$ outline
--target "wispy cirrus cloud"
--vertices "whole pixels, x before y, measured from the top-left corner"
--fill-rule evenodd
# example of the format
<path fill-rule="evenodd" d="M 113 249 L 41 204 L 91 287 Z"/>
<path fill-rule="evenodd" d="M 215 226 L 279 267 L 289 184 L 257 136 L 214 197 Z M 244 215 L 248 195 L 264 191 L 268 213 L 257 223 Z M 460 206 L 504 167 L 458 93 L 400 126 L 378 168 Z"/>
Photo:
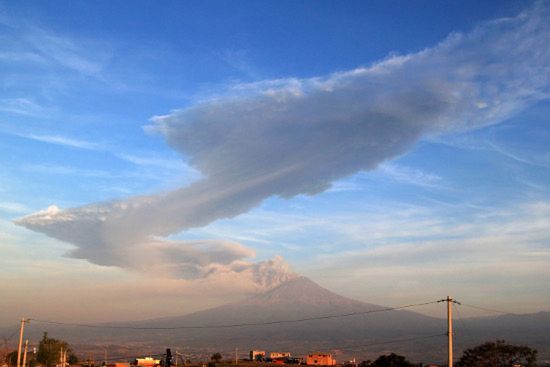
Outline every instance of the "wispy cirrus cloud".
<path fill-rule="evenodd" d="M 157 154 L 149 153 L 134 154 L 122 153 L 115 153 L 116 157 L 128 162 L 139 166 L 150 167 L 157 167 L 175 171 L 177 170 L 188 169 L 182 159 L 173 159 L 162 157 Z M 191 172 L 191 168 L 189 166 L 189 173 L 192 174 L 198 175 L 198 172 Z"/>
<path fill-rule="evenodd" d="M 96 151 L 109 153 L 117 158 L 137 166 L 148 167 L 153 167 L 160 168 L 171 171 L 184 171 L 190 176 L 198 177 L 199 173 L 186 165 L 181 159 L 177 159 L 160 156 L 158 153 L 146 152 L 132 154 L 121 152 L 113 145 L 107 142 L 93 142 L 89 140 L 63 135 L 56 135 L 14 132 L 8 132 L 4 131 L 5 133 L 40 142 L 64 147 Z M 67 174 L 69 170 L 61 170 Z M 45 166 L 37 166 L 38 169 Z"/>
<path fill-rule="evenodd" d="M 357 227 L 351 223 L 347 228 L 345 224 L 331 227 L 343 237 L 353 237 L 356 242 L 361 242 L 360 246 L 352 250 L 323 256 L 331 256 L 334 262 L 359 262 L 366 265 L 380 266 L 394 262 L 405 263 L 412 265 L 420 263 L 430 263 L 433 258 L 444 259 L 457 261 L 459 256 L 465 257 L 468 262 L 476 259 L 483 261 L 495 261 L 500 255 L 511 259 L 518 256 L 530 257 L 538 255 L 550 256 L 550 250 L 544 245 L 550 238 L 550 232 L 548 225 L 550 221 L 550 204 L 544 200 L 517 204 L 503 208 L 486 207 L 473 210 L 465 217 L 458 211 L 443 207 L 410 207 L 408 214 L 364 215 L 359 217 L 362 225 Z M 494 250 L 499 249 L 498 254 L 493 254 L 493 259 L 485 254 Z"/>
<path fill-rule="evenodd" d="M 32 23 L 28 18 L 13 14 L 5 6 L 3 20 L 0 24 L 0 69 L 3 97 L 0 101 L 0 112 L 18 116 L 45 119 L 62 116 L 64 111 L 59 107 L 64 96 L 60 91 L 66 92 L 70 89 L 81 90 L 82 86 L 78 84 L 84 81 L 100 83 L 107 83 L 106 71 L 114 55 L 114 48 L 112 44 L 96 39 L 89 39 L 77 34 L 61 34 Z"/>
<path fill-rule="evenodd" d="M 114 176 L 109 172 L 101 170 L 94 170 L 78 168 L 64 165 L 40 164 L 30 164 L 22 167 L 23 170 L 36 173 L 58 175 L 66 175 L 88 177 L 101 177 L 105 178 L 112 177 Z"/>
<path fill-rule="evenodd" d="M 441 187 L 441 177 L 435 174 L 426 172 L 415 168 L 408 167 L 394 163 L 385 163 L 379 166 L 379 170 L 385 175 L 386 175 L 391 179 L 404 183 L 424 187 L 428 187 L 432 188 Z"/>
<path fill-rule="evenodd" d="M 23 39 L 40 55 L 45 58 L 50 62 L 53 62 L 62 67 L 73 70 L 85 75 L 95 76 L 99 76 L 101 72 L 111 57 L 111 52 L 106 52 L 105 44 L 100 47 L 95 47 L 89 43 L 98 43 L 95 41 L 78 39 L 80 40 L 76 41 L 66 36 L 61 37 L 53 33 L 37 27 L 32 27 L 23 35 Z"/>
<path fill-rule="evenodd" d="M 247 51 L 242 49 L 240 50 L 230 50 L 228 49 L 221 53 L 220 57 L 228 66 L 248 77 L 255 79 L 259 79 L 261 75 L 257 68 L 250 62 Z"/>
<path fill-rule="evenodd" d="M 156 116 L 150 129 L 159 132 L 203 177 L 189 185 L 169 192 L 63 210 L 55 208 L 17 220 L 17 224 L 76 245 L 76 252 L 94 263 L 104 265 L 130 266 L 124 257 L 132 247 L 156 252 L 159 238 L 245 213 L 270 196 L 289 198 L 299 195 L 313 195 L 329 189 L 333 182 L 361 171 L 373 170 L 382 164 L 405 153 L 423 138 L 496 124 L 549 95 L 550 51 L 546 45 L 550 43 L 549 5 L 538 3 L 517 16 L 485 23 L 468 34 L 453 34 L 437 45 L 417 53 L 385 59 L 370 66 L 308 79 L 292 78 L 237 85 L 221 95 L 164 116 Z M 436 182 L 437 177 L 393 167 L 390 171 L 394 177 L 424 185 Z M 184 242 L 176 246 L 183 255 L 189 250 Z M 166 251 L 174 251 L 171 243 Z"/>
<path fill-rule="evenodd" d="M 32 100 L 27 98 L 5 98 L 0 100 L 0 111 L 19 115 L 30 116 L 40 116 L 50 110 L 38 104 Z"/>
<path fill-rule="evenodd" d="M 489 149 L 502 155 L 516 162 L 536 167 L 545 168 L 547 169 L 550 168 L 550 157 L 540 157 L 526 156 L 520 153 L 514 152 L 502 146 L 495 142 L 488 141 L 487 145 Z"/>
<path fill-rule="evenodd" d="M 57 34 L 36 25 L 30 25 L 24 21 L 12 19 L 6 15 L 3 24 L 2 46 L 0 53 L 0 62 L 10 63 L 19 62 L 20 71 L 24 69 L 29 63 L 46 69 L 59 68 L 76 72 L 88 76 L 99 77 L 111 58 L 113 53 L 111 47 L 104 43 L 94 40 Z"/>
<path fill-rule="evenodd" d="M 0 211 L 4 211 L 14 213 L 26 213 L 30 211 L 30 209 L 25 205 L 21 203 L 15 202 L 3 201 L 5 202 L 0 202 Z"/>
<path fill-rule="evenodd" d="M 352 273 L 358 279 L 368 279 L 371 286 L 369 296 L 371 301 L 378 299 L 391 303 L 398 303 L 418 297 L 432 297 L 436 293 L 454 292 L 453 288 L 459 283 L 461 292 L 466 286 L 472 303 L 485 304 L 501 297 L 508 297 L 509 307 L 531 312 L 547 301 L 547 297 L 536 292 L 545 288 L 550 278 L 550 272 L 547 265 L 550 260 L 550 249 L 547 245 L 550 240 L 550 202 L 542 200 L 515 204 L 497 208 L 491 207 L 471 209 L 466 216 L 457 208 L 437 206 L 412 208 L 408 215 L 387 214 L 383 215 L 358 214 L 353 221 L 343 218 L 340 225 L 331 227 L 343 241 L 358 243 L 353 249 L 318 254 L 315 260 L 306 265 L 307 271 L 326 281 L 336 288 L 347 288 L 340 280 L 348 268 L 358 269 Z M 535 307 L 523 304 L 525 292 L 529 292 Z M 327 226 L 340 220 L 336 216 Z M 326 225 L 317 229 L 327 231 Z M 487 300 L 487 294 L 491 294 L 490 301 Z M 361 226 L 353 225 L 360 221 Z"/>
<path fill-rule="evenodd" d="M 89 150 L 102 150 L 106 149 L 106 145 L 99 143 L 95 143 L 88 141 L 69 137 L 58 135 L 52 135 L 30 134 L 14 134 L 16 135 L 33 140 L 46 143 L 64 146 L 74 148 Z"/>
<path fill-rule="evenodd" d="M 518 147 L 518 142 L 514 142 L 514 144 L 504 141 L 493 134 L 478 136 L 467 134 L 462 134 L 452 137 L 438 137 L 430 138 L 429 141 L 434 144 L 443 145 L 462 150 L 488 152 L 497 154 L 517 163 L 524 165 L 540 168 L 550 168 L 550 156 L 547 154 L 533 151 L 532 147 L 523 144 Z"/>

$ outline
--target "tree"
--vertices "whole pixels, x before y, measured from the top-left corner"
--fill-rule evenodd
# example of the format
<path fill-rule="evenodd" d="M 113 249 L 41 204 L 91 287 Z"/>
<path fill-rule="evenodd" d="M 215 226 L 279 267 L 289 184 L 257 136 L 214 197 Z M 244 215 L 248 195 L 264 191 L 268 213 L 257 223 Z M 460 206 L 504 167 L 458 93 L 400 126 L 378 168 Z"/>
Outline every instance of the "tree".
<path fill-rule="evenodd" d="M 73 355 L 72 351 L 69 355 L 68 353 L 67 362 L 70 365 L 74 365 L 78 363 L 78 359 L 74 353 Z"/>
<path fill-rule="evenodd" d="M 536 366 L 537 350 L 526 346 L 520 346 L 508 344 L 503 340 L 498 340 L 495 342 L 487 342 L 478 346 L 466 350 L 456 365 L 458 367 L 483 367 L 487 366 L 496 367 L 511 367 L 518 364 L 527 367 L 532 367 Z"/>
<path fill-rule="evenodd" d="M 44 331 L 43 337 L 39 344 L 37 356 L 36 358 L 38 362 L 42 364 L 46 367 L 53 367 L 60 361 L 61 351 L 62 350 L 66 351 L 67 355 L 67 362 L 70 364 L 75 364 L 78 360 L 69 347 L 68 343 L 64 341 L 53 338 L 48 337 L 48 333 Z"/>
<path fill-rule="evenodd" d="M 15 351 L 9 352 L 6 356 L 6 361 L 9 367 L 10 366 L 16 366 L 17 362 L 18 350 L 13 350 Z"/>
<path fill-rule="evenodd" d="M 211 360 L 215 362 L 219 362 L 222 358 L 222 355 L 218 352 L 214 353 L 211 357 Z"/>
<path fill-rule="evenodd" d="M 377 358 L 374 362 L 367 361 L 366 364 L 367 367 L 414 367 L 414 365 L 410 362 L 403 356 L 398 355 L 394 353 L 389 354 L 391 355 L 382 355 Z"/>

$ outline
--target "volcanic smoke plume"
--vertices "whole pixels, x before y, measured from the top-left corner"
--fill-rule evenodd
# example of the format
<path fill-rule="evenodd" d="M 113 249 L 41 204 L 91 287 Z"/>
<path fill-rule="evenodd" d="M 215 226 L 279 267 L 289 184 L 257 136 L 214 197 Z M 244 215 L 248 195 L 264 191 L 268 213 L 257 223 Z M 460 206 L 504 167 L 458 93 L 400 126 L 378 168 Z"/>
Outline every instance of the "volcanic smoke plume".
<path fill-rule="evenodd" d="M 72 244 L 76 247 L 68 255 L 102 265 L 108 265 L 149 272 L 148 264 L 162 265 L 163 272 L 172 277 L 195 278 L 226 271 L 256 273 L 257 279 L 265 279 L 258 272 L 271 274 L 273 279 L 284 278 L 289 274 L 279 259 L 259 265 L 243 260 L 254 256 L 253 250 L 232 241 L 169 241 L 163 237 L 192 228 L 205 226 L 220 218 L 230 218 L 249 211 L 271 195 L 289 198 L 301 194 L 313 195 L 328 189 L 334 181 L 363 170 L 371 170 L 381 163 L 407 152 L 418 140 L 431 135 L 476 128 L 500 122 L 525 107 L 549 96 L 548 84 L 550 65 L 550 13 L 548 4 L 541 2 L 513 18 L 500 19 L 486 23 L 467 34 L 453 34 L 436 46 L 408 55 L 391 57 L 369 66 L 309 79 L 290 78 L 233 86 L 222 95 L 165 116 L 155 116 L 149 129 L 163 134 L 169 144 L 193 167 L 202 172 L 202 178 L 188 186 L 169 192 L 62 210 L 54 206 L 15 221 L 20 225 Z"/>

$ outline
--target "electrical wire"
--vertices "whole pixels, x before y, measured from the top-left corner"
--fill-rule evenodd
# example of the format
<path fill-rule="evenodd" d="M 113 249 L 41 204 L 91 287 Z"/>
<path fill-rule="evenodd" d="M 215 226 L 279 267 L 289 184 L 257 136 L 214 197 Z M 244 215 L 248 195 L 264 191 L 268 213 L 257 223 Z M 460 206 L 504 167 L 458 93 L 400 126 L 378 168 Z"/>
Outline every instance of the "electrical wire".
<path fill-rule="evenodd" d="M 453 304 L 453 307 L 458 317 L 458 320 L 465 335 L 471 345 L 475 345 L 474 339 L 472 335 L 472 333 L 466 325 L 462 317 L 458 307 L 457 304 Z"/>
<path fill-rule="evenodd" d="M 475 309 L 482 310 L 488 312 L 501 314 L 510 315 L 518 315 L 516 314 L 511 312 L 494 309 L 478 306 L 462 303 L 460 304 L 463 306 L 464 306 Z"/>
<path fill-rule="evenodd" d="M 6 340 L 4 341 L 9 341 L 15 336 L 18 331 L 19 333 L 19 328 L 17 328 L 11 335 L 6 338 L 7 337 L 1 337 Z"/>
<path fill-rule="evenodd" d="M 342 314 L 313 317 L 298 319 L 282 320 L 263 322 L 258 322 L 231 324 L 192 326 L 154 327 L 123 326 L 119 325 L 97 325 L 76 323 L 72 323 L 37 319 L 28 319 L 28 320 L 40 323 L 45 323 L 49 324 L 70 326 L 92 328 L 115 329 L 142 330 L 167 330 L 190 329 L 210 329 L 257 326 L 304 322 L 308 321 L 329 319 L 363 315 L 374 313 L 391 311 L 433 304 L 438 303 L 436 301 L 412 304 L 395 307 L 391 307 L 367 311 Z"/>

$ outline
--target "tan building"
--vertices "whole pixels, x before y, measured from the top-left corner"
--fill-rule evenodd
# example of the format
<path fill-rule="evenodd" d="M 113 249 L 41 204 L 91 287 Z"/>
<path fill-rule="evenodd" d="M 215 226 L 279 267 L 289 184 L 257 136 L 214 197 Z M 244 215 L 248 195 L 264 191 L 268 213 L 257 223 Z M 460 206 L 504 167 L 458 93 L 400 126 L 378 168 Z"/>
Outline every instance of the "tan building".
<path fill-rule="evenodd" d="M 306 361 L 307 366 L 308 365 L 327 366 L 332 366 L 336 365 L 336 361 L 333 357 L 332 354 L 324 353 L 310 353 L 312 354 L 308 354 Z"/>
<path fill-rule="evenodd" d="M 152 367 L 160 365 L 160 360 L 158 359 L 154 359 L 151 357 L 145 357 L 143 358 L 137 358 L 135 361 L 135 366 L 140 367 Z"/>
<path fill-rule="evenodd" d="M 258 359 L 265 359 L 266 355 L 266 353 L 265 351 L 257 350 L 251 350 L 249 353 L 249 357 L 251 361 L 254 361 Z"/>
<path fill-rule="evenodd" d="M 289 352 L 271 352 L 270 354 L 270 358 L 273 359 L 287 358 L 291 357 L 291 353 Z"/>

